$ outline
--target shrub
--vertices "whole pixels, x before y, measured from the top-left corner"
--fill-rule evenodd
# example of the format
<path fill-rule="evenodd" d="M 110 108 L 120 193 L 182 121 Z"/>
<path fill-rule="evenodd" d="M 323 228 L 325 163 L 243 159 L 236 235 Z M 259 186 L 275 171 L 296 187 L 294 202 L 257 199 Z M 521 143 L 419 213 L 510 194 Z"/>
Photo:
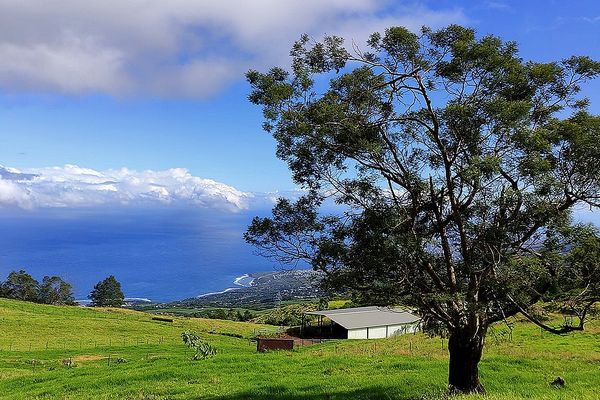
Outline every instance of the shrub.
<path fill-rule="evenodd" d="M 216 348 L 215 348 L 207 342 L 202 340 L 193 332 L 186 331 L 181 334 L 184 344 L 190 348 L 194 349 L 195 353 L 191 360 L 197 360 L 206 359 L 215 355 L 216 353 Z"/>

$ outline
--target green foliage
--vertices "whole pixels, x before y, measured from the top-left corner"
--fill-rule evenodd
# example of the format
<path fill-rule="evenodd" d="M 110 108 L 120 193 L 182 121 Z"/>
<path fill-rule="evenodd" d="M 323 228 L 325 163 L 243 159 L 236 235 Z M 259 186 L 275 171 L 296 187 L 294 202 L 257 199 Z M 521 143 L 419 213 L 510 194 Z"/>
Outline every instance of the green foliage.
<path fill-rule="evenodd" d="M 44 276 L 42 283 L 39 289 L 39 301 L 44 304 L 63 305 L 75 305 L 75 300 L 73 294 L 72 286 L 57 276 Z"/>
<path fill-rule="evenodd" d="M 218 308 L 213 308 L 209 309 L 196 311 L 193 314 L 194 317 L 203 318 L 218 319 L 236 321 L 243 321 L 241 322 L 249 321 L 254 318 L 254 314 L 248 310 L 241 310 Z"/>
<path fill-rule="evenodd" d="M 291 305 L 285 306 L 273 309 L 261 314 L 253 320 L 255 323 L 283 326 L 297 326 L 301 324 L 304 313 L 317 310 L 317 306 L 310 304 L 293 304 Z"/>
<path fill-rule="evenodd" d="M 266 255 L 287 263 L 303 260 L 328 273 L 325 284 L 332 288 L 351 288 L 359 302 L 380 304 L 408 302 L 454 329 L 461 325 L 463 312 L 471 313 L 480 327 L 531 306 L 566 278 L 558 273 L 581 266 L 574 264 L 556 269 L 550 265 L 570 262 L 563 255 L 575 246 L 565 232 L 571 228 L 570 212 L 578 203 L 596 207 L 600 192 L 600 153 L 596 144 L 600 135 L 600 118 L 587 113 L 584 100 L 577 97 L 583 83 L 600 74 L 600 63 L 583 56 L 550 63 L 523 62 L 515 44 L 490 35 L 478 38 L 473 30 L 454 25 L 436 32 L 426 28 L 418 35 L 398 26 L 370 36 L 370 52 L 347 52 L 341 38 L 327 37 L 319 44 L 304 36 L 292 47 L 293 75 L 276 68 L 265 74 L 250 71 L 251 101 L 264 107 L 266 124 L 278 143 L 277 155 L 288 163 L 296 181 L 309 192 L 295 203 L 281 198 L 274 209 L 272 218 L 256 218 L 244 237 Z M 342 216 L 318 214 L 325 194 L 349 209 Z M 314 84 L 319 73 L 333 74 L 328 90 L 316 96 Z M 536 250 L 552 244 L 543 238 L 554 232 L 562 236 L 563 249 Z M 597 279 L 596 274 L 577 273 L 586 277 L 574 283 L 579 291 Z"/>
<path fill-rule="evenodd" d="M 0 284 L 0 297 L 10 298 L 14 299 L 47 304 L 62 305 L 74 305 L 75 303 L 72 290 L 72 286 L 57 276 L 44 276 L 41 286 L 30 274 L 23 270 L 11 272 L 4 283 Z"/>
<path fill-rule="evenodd" d="M 120 307 L 123 305 L 124 295 L 121 289 L 121 285 L 114 276 L 110 275 L 110 276 L 96 284 L 89 296 L 91 300 L 91 305 L 95 307 Z"/>
<path fill-rule="evenodd" d="M 14 271 L 10 272 L 7 278 L 0 287 L 0 296 L 3 297 L 26 301 L 37 302 L 39 295 L 39 282 L 24 270 L 19 271 Z"/>
<path fill-rule="evenodd" d="M 315 43 L 305 35 L 292 47 L 293 71 L 249 72 L 250 101 L 264 108 L 265 126 L 278 143 L 276 155 L 288 164 L 296 183 L 308 193 L 295 202 L 280 198 L 270 218 L 255 218 L 244 237 L 264 254 L 285 263 L 304 262 L 327 273 L 328 288 L 352 290 L 355 301 L 376 304 L 409 304 L 446 327 L 452 342 L 465 341 L 455 349 L 470 349 L 471 354 L 455 354 L 458 361 L 473 356 L 477 366 L 488 325 L 521 312 L 549 332 L 562 333 L 583 329 L 588 311 L 600 297 L 594 261 L 575 256 L 577 247 L 589 248 L 599 235 L 592 231 L 587 245 L 577 237 L 570 213 L 578 206 L 600 207 L 600 118 L 586 110 L 588 100 L 579 96 L 583 84 L 600 75 L 600 63 L 582 55 L 546 64 L 521 59 L 516 44 L 491 35 L 478 37 L 474 30 L 454 25 L 435 31 L 424 27 L 419 34 L 397 26 L 371 36 L 368 51 L 345 49 L 342 38 L 330 37 Z M 550 327 L 528 310 L 539 301 L 560 295 L 578 321 Z M 449 374 L 469 382 L 451 382 L 456 390 L 482 391 L 475 367 L 468 373 Z M 322 205 L 327 198 L 341 205 L 339 214 L 323 215 Z M 330 79 L 326 88 L 315 85 L 325 77 Z"/>
<path fill-rule="evenodd" d="M 215 355 L 217 350 L 207 342 L 200 339 L 196 334 L 192 332 L 186 331 L 181 334 L 182 339 L 185 345 L 195 350 L 195 353 L 192 359 L 195 360 L 199 360 L 206 359 Z"/>
<path fill-rule="evenodd" d="M 317 306 L 317 310 L 327 310 L 329 307 L 329 299 L 323 297 L 319 299 Z"/>

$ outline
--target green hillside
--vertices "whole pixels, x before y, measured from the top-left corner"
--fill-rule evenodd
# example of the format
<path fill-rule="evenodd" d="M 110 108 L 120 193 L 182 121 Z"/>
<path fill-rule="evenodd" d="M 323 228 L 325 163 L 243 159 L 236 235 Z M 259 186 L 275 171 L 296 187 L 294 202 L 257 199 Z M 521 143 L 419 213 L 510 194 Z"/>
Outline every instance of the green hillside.
<path fill-rule="evenodd" d="M 173 323 L 152 321 L 149 314 L 125 310 L 47 306 L 0 299 L 0 397 L 10 399 L 300 399 L 386 399 L 437 398 L 445 388 L 447 361 L 445 343 L 438 338 L 428 338 L 423 335 L 412 335 L 373 341 L 340 341 L 306 347 L 290 352 L 255 353 L 255 344 L 248 341 L 256 329 L 277 329 L 262 325 L 214 320 L 175 318 Z M 516 323 L 511 341 L 505 329 L 498 326 L 489 337 L 481 367 L 482 379 L 492 399 L 538 398 L 553 399 L 598 399 L 600 383 L 600 324 L 596 321 L 587 332 L 563 336 L 543 335 L 538 328 L 526 323 Z M 212 359 L 191 362 L 191 353 L 181 342 L 180 333 L 191 329 L 216 347 L 219 353 Z M 563 389 L 555 389 L 548 384 L 556 376 L 563 376 L 567 383 Z M 70 358 L 72 366 L 65 365 Z"/>

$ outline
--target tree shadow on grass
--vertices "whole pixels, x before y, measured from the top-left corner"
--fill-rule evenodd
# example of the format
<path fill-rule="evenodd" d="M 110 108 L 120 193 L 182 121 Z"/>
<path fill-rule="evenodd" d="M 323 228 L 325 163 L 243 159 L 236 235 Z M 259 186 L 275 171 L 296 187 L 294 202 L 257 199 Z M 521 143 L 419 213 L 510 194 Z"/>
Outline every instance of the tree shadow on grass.
<path fill-rule="evenodd" d="M 327 390 L 321 387 L 310 387 L 296 388 L 293 390 L 283 386 L 266 386 L 255 390 L 240 392 L 228 395 L 211 397 L 214 400 L 344 400 L 348 399 L 359 400 L 392 400 L 430 400 L 447 399 L 447 393 L 443 390 L 433 390 L 421 395 L 408 394 L 399 387 L 381 387 L 379 386 L 356 389 L 350 389 L 338 388 L 334 390 Z"/>

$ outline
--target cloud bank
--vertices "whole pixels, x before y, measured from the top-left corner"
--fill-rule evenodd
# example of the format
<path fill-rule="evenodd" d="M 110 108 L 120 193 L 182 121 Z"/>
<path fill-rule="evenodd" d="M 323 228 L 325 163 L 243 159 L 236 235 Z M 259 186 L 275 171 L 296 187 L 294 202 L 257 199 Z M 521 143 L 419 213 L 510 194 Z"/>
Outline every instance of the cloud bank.
<path fill-rule="evenodd" d="M 276 64 L 285 65 L 291 44 L 304 32 L 319 37 L 326 33 L 340 35 L 361 42 L 371 33 L 392 25 L 403 25 L 415 30 L 424 24 L 435 27 L 466 20 L 459 9 L 432 10 L 416 2 L 394 2 L 390 0 L 224 0 L 216 1 L 182 0 L 105 0 L 101 1 L 53 0 L 42 2 L 31 0 L 0 0 L 0 89 L 13 92 L 42 92 L 66 94 L 101 93 L 118 96 L 154 95 L 158 96 L 200 98 L 210 96 L 241 77 L 250 67 L 263 68 Z"/>
<path fill-rule="evenodd" d="M 233 212 L 247 209 L 254 198 L 253 194 L 241 191 L 222 183 L 194 176 L 185 169 L 177 168 L 160 171 L 136 171 L 124 168 L 116 170 L 98 171 L 73 165 L 67 165 L 63 167 L 35 168 L 23 171 L 0 166 L 0 207 L 17 207 L 26 209 L 43 208 L 56 208 L 134 205 L 177 205 L 216 209 Z"/>

